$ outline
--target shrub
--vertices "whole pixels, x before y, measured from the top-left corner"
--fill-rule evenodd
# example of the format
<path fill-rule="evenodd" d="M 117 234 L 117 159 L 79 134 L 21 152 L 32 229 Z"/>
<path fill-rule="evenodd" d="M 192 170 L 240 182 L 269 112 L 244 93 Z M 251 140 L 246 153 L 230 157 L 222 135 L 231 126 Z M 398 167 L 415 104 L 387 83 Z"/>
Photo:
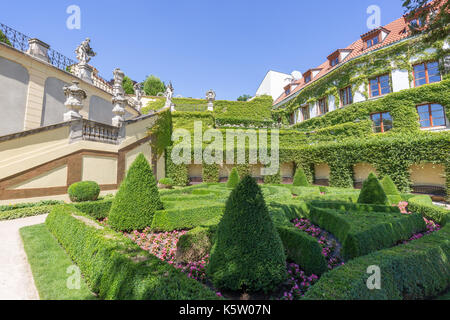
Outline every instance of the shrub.
<path fill-rule="evenodd" d="M 51 211 L 54 206 L 55 205 L 40 205 L 42 206 L 37 206 L 27 207 L 11 210 L 3 211 L 2 213 L 0 210 L 0 221 L 5 220 L 11 220 L 28 217 L 40 215 L 47 214 Z"/>
<path fill-rule="evenodd" d="M 143 250 L 129 239 L 111 229 L 102 227 L 88 217 L 71 206 L 55 206 L 46 221 L 46 225 L 80 269 L 90 289 L 102 299 L 109 300 L 195 300 L 216 299 L 215 293 L 196 281 L 190 278 L 172 266 Z"/>
<path fill-rule="evenodd" d="M 427 219 L 432 220 L 441 225 L 446 225 L 450 218 L 450 211 L 442 207 L 439 207 L 433 204 L 428 204 L 426 200 L 421 200 L 421 196 L 416 196 L 418 197 L 413 197 L 409 199 L 407 210 L 412 212 L 419 213 Z"/>
<path fill-rule="evenodd" d="M 286 259 L 281 240 L 271 219 L 260 188 L 252 177 L 246 175 L 232 192 L 226 203 L 225 211 L 222 219 L 219 224 L 215 242 L 211 254 L 210 261 L 207 271 L 215 287 L 222 289 L 253 291 L 262 290 L 266 292 L 275 288 L 286 279 Z"/>
<path fill-rule="evenodd" d="M 122 231 L 140 230 L 146 227 L 151 226 L 154 213 L 163 208 L 155 179 L 151 167 L 143 154 L 141 152 L 131 166 L 124 181 L 122 183 L 113 202 L 109 216 L 109 222 L 114 229 Z"/>
<path fill-rule="evenodd" d="M 234 167 L 231 172 L 227 183 L 227 187 L 230 188 L 234 189 L 238 184 L 240 180 L 240 177 L 238 171 L 236 167 Z"/>
<path fill-rule="evenodd" d="M 294 176 L 293 185 L 295 186 L 308 187 L 309 185 L 309 183 L 305 174 L 304 170 L 301 168 L 297 168 L 296 172 Z"/>
<path fill-rule="evenodd" d="M 107 217 L 108 217 L 114 198 L 107 198 L 105 199 L 89 202 L 75 203 L 74 206 L 75 208 L 84 213 L 90 216 L 95 219 L 103 219 Z"/>
<path fill-rule="evenodd" d="M 400 194 L 396 186 L 392 180 L 389 176 L 385 176 L 381 181 L 381 183 L 382 187 L 389 199 L 392 204 L 397 204 L 402 201 L 402 199 Z"/>
<path fill-rule="evenodd" d="M 21 203 L 10 205 L 1 205 L 0 208 L 0 212 L 8 211 L 13 210 L 25 208 L 37 207 L 42 206 L 49 206 L 53 205 L 62 204 L 64 203 L 64 201 L 52 200 L 44 200 L 34 203 Z"/>
<path fill-rule="evenodd" d="M 159 211 L 155 213 L 151 227 L 154 232 L 168 232 L 176 230 L 188 230 L 199 226 L 203 226 L 220 223 L 219 222 L 223 212 L 224 204 L 213 204 L 209 206 L 201 206 L 184 209 L 177 208 Z"/>
<path fill-rule="evenodd" d="M 327 271 L 327 261 L 322 253 L 322 249 L 318 241 L 313 237 L 292 227 L 283 226 L 277 228 L 279 234 L 287 254 L 288 259 L 299 265 L 307 274 L 314 274 L 319 276 Z"/>
<path fill-rule="evenodd" d="M 439 231 L 404 245 L 378 251 L 350 261 L 343 266 L 325 274 L 305 295 L 305 299 L 320 300 L 398 300 L 402 299 L 409 300 L 421 300 L 434 297 L 444 292 L 450 285 L 450 225 L 447 225 Z M 367 267 L 374 265 L 379 266 L 382 272 L 382 284 L 380 290 L 369 290 L 366 283 L 368 278 Z"/>
<path fill-rule="evenodd" d="M 167 187 L 173 187 L 174 185 L 174 181 L 170 178 L 163 178 L 159 180 L 159 184 Z"/>
<path fill-rule="evenodd" d="M 147 96 L 157 96 L 159 92 L 160 93 L 164 93 L 166 89 L 166 88 L 165 84 L 157 77 L 152 75 L 148 77 L 147 78 L 144 83 L 144 88 L 143 86 L 144 91 Z"/>
<path fill-rule="evenodd" d="M 358 203 L 369 204 L 375 204 L 388 205 L 389 203 L 387 196 L 380 183 L 376 176 L 372 173 L 370 173 L 368 179 L 364 181 L 362 189 L 358 199 Z"/>
<path fill-rule="evenodd" d="M 192 230 L 191 230 L 184 235 L 180 237 L 177 246 L 176 259 L 177 263 L 187 263 L 202 260 L 205 256 L 209 254 L 211 247 L 211 238 L 212 236 L 210 230 L 207 228 L 202 227 L 198 227 Z"/>
<path fill-rule="evenodd" d="M 100 193 L 100 189 L 99 185 L 95 182 L 91 181 L 85 181 L 81 182 L 75 183 L 69 187 L 68 191 L 69 197 L 72 202 L 76 202 L 93 201 L 97 200 Z"/>
<path fill-rule="evenodd" d="M 273 175 L 268 175 L 264 176 L 264 183 L 267 184 L 281 184 L 282 180 L 280 173 L 279 171 L 278 173 L 277 173 Z"/>

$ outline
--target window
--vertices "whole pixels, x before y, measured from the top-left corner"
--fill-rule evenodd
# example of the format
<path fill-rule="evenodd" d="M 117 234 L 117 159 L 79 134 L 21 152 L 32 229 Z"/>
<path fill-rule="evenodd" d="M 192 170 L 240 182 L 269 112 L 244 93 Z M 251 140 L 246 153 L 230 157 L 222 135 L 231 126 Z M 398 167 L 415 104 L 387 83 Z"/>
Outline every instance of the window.
<path fill-rule="evenodd" d="M 374 126 L 374 132 L 377 133 L 381 133 L 386 132 L 392 129 L 393 125 L 392 119 L 390 113 L 388 112 L 384 112 L 382 113 L 376 113 L 371 115 L 371 118 L 373 122 Z"/>
<path fill-rule="evenodd" d="M 353 103 L 352 91 L 350 86 L 340 90 L 340 94 L 341 106 L 343 106 L 348 105 Z"/>
<path fill-rule="evenodd" d="M 305 77 L 305 83 L 309 83 L 311 80 L 311 75 L 309 75 Z"/>
<path fill-rule="evenodd" d="M 285 94 L 288 95 L 290 94 L 291 90 L 292 89 L 288 88 L 285 90 Z"/>
<path fill-rule="evenodd" d="M 328 113 L 328 106 L 327 99 L 326 97 L 321 99 L 318 102 L 318 115 L 322 115 Z"/>
<path fill-rule="evenodd" d="M 415 87 L 421 86 L 422 85 L 441 81 L 441 76 L 439 70 L 439 66 L 438 62 L 428 62 L 430 63 L 425 63 L 419 64 L 414 66 L 414 77 Z"/>
<path fill-rule="evenodd" d="M 305 121 L 309 119 L 310 119 L 310 117 L 309 106 L 306 106 L 301 108 L 302 117 L 303 121 Z"/>
<path fill-rule="evenodd" d="M 295 112 L 294 112 L 290 114 L 290 118 L 289 120 L 291 125 L 294 125 L 295 123 Z"/>
<path fill-rule="evenodd" d="M 339 57 L 337 57 L 331 60 L 331 66 L 333 67 L 337 65 L 338 63 L 339 65 Z"/>
<path fill-rule="evenodd" d="M 442 126 L 446 126 L 445 112 L 443 106 L 438 104 L 427 104 L 425 105 L 421 105 L 417 107 L 418 115 L 419 113 L 419 120 L 421 128 L 429 128 Z"/>
<path fill-rule="evenodd" d="M 366 45 L 368 49 L 369 48 L 379 43 L 379 39 L 378 34 L 377 36 L 370 39 L 366 41 Z"/>
<path fill-rule="evenodd" d="M 371 97 L 376 97 L 378 96 L 387 94 L 391 92 L 389 75 L 383 75 L 369 80 L 370 94 Z"/>

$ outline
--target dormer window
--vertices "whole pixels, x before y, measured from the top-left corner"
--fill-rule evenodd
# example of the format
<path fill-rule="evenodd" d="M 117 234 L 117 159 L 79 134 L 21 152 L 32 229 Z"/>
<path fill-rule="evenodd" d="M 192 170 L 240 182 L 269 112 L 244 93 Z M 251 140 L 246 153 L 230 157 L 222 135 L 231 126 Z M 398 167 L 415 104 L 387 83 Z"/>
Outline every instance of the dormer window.
<path fill-rule="evenodd" d="M 335 58 L 330 61 L 331 66 L 333 67 L 339 64 L 339 57 L 337 57 Z"/>
<path fill-rule="evenodd" d="M 310 69 L 303 74 L 305 83 L 306 84 L 310 82 L 319 74 L 322 69 L 318 68 L 314 68 L 316 69 Z"/>
<path fill-rule="evenodd" d="M 285 94 L 288 95 L 289 95 L 291 91 L 290 87 L 286 89 L 285 90 Z"/>
<path fill-rule="evenodd" d="M 330 67 L 332 67 L 336 66 L 340 63 L 344 61 L 353 50 L 351 49 L 339 49 L 337 50 L 327 57 L 330 63 Z"/>
<path fill-rule="evenodd" d="M 376 36 L 368 40 L 366 40 L 366 48 L 369 48 L 379 43 L 379 36 Z"/>
<path fill-rule="evenodd" d="M 305 83 L 309 83 L 311 80 L 311 75 L 309 75 L 305 77 Z"/>

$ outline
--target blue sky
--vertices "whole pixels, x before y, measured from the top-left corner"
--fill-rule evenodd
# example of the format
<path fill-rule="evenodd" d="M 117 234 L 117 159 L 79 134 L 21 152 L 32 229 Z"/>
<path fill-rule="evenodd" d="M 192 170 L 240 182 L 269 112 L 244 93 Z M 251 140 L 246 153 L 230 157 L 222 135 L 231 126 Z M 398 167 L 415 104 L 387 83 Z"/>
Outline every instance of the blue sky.
<path fill-rule="evenodd" d="M 157 0 L 89 0 L 43 0 L 39 1 L 15 0 L 3 4 L 0 13 L 1 22 L 29 36 L 38 38 L 50 44 L 52 48 L 74 59 L 74 49 L 85 37 L 91 37 L 92 48 L 99 54 L 91 61 L 103 77 L 110 79 L 114 68 L 119 67 L 134 80 L 140 81 L 150 74 L 158 75 L 164 82 L 172 81 L 177 95 L 186 97 L 203 98 L 206 91 L 212 88 L 217 92 L 217 98 L 234 100 L 242 94 L 253 94 L 269 69 L 289 73 L 294 70 L 305 71 L 322 63 L 326 57 L 336 49 L 347 46 L 368 30 L 366 23 L 368 16 L 366 12 L 369 5 L 378 5 L 381 9 L 381 24 L 386 24 L 403 15 L 402 0 L 287 0 L 283 1 L 253 0 L 230 0 L 224 1 L 208 0 Z M 81 8 L 81 30 L 66 29 L 67 7 L 74 4 Z"/>

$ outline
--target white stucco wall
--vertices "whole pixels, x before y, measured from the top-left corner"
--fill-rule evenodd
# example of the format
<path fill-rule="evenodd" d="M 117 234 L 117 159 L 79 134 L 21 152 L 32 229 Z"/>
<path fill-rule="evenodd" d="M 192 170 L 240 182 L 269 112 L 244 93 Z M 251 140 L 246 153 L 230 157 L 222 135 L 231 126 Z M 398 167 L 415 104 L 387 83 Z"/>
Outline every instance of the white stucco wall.
<path fill-rule="evenodd" d="M 264 79 L 257 90 L 256 96 L 266 95 L 270 95 L 275 101 L 284 91 L 284 87 L 290 83 L 287 79 L 291 77 L 291 75 L 274 71 L 269 71 L 266 75 Z"/>
<path fill-rule="evenodd" d="M 409 89 L 410 87 L 409 74 L 408 70 L 393 69 L 392 74 L 392 88 L 393 92 L 397 92 L 405 89 Z"/>

